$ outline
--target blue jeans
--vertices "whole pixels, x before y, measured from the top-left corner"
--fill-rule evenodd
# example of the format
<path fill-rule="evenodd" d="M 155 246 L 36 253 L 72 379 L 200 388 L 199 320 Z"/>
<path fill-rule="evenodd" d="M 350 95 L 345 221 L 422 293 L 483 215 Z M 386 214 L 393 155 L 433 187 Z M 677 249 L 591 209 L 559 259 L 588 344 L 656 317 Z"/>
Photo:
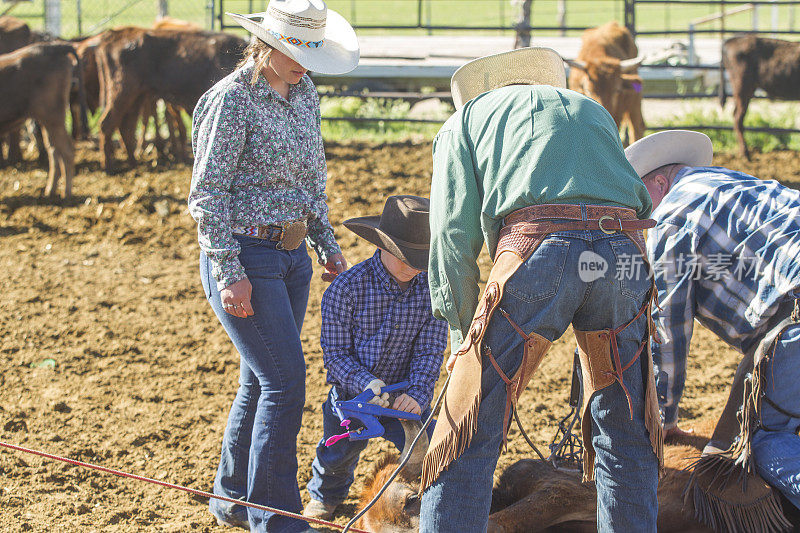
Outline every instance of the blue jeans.
<path fill-rule="evenodd" d="M 344 501 L 354 480 L 354 473 L 360 454 L 366 447 L 370 440 L 356 440 L 342 439 L 327 448 L 324 443 L 330 436 L 343 433 L 346 429 L 341 427 L 339 418 L 333 409 L 333 402 L 341 399 L 335 386 L 330 390 L 327 400 L 323 405 L 323 421 L 324 435 L 317 445 L 316 456 L 312 465 L 312 477 L 307 486 L 312 498 L 328 504 L 338 505 Z M 405 445 L 405 433 L 398 419 L 380 416 L 379 420 L 385 431 L 382 437 L 393 443 L 401 452 Z M 422 414 L 423 423 L 430 414 L 431 410 L 429 406 Z M 427 430 L 428 436 L 432 435 L 434 425 L 432 421 Z"/>
<path fill-rule="evenodd" d="M 795 507 L 800 508 L 800 437 L 796 434 L 800 423 L 800 417 L 787 416 L 774 408 L 767 402 L 762 400 L 761 407 L 761 422 L 768 430 L 760 429 L 755 432 L 752 438 L 752 448 L 757 472 L 768 483 L 779 490 Z M 787 329 L 781 337 L 771 358 L 763 363 L 764 391 L 767 397 L 784 410 L 794 414 L 800 413 L 800 345 L 800 325 L 795 325 Z"/>
<path fill-rule="evenodd" d="M 211 264 L 203 252 L 200 257 L 200 272 L 205 293 L 214 311 L 240 355 L 239 387 L 231 409 L 223 437 L 221 458 L 214 484 L 215 494 L 299 513 L 302 509 L 297 477 L 297 440 L 305 398 L 305 363 L 299 336 L 307 306 L 312 268 L 305 245 L 293 251 L 277 250 L 273 241 L 236 235 L 241 247 L 239 259 L 252 286 L 251 303 L 255 314 L 247 318 L 235 317 L 222 309 L 219 291 L 211 275 Z M 307 528 L 307 522 L 211 499 L 209 509 L 218 518 L 248 521 L 252 531 L 297 532 Z"/>
<path fill-rule="evenodd" d="M 633 319 L 646 299 L 650 283 L 643 267 L 638 276 L 623 275 L 618 281 L 614 275 L 641 254 L 629 238 L 621 234 L 607 235 L 599 231 L 552 233 L 508 281 L 500 306 L 527 332 L 534 332 L 552 341 L 562 336 L 570 324 L 577 330 L 590 331 L 621 326 Z M 658 465 L 644 422 L 644 393 L 643 360 L 639 359 L 622 375 L 632 399 L 633 417 L 631 422 L 625 393 L 617 382 L 593 395 L 588 404 L 592 419 L 592 443 L 596 451 L 595 470 L 598 503 L 597 520 L 599 532 L 656 532 Z M 483 358 L 482 397 L 478 414 L 478 429 L 469 446 L 422 495 L 421 532 L 485 532 L 487 527 L 493 478 L 503 439 L 502 428 L 506 397 L 506 386 L 489 362 Z M 506 375 L 512 376 L 522 362 L 523 340 L 501 314 L 495 313 L 487 329 L 485 341 Z M 617 336 L 622 366 L 632 360 L 646 334 L 646 317 L 642 316 Z M 603 263 L 608 269 L 601 275 Z"/>

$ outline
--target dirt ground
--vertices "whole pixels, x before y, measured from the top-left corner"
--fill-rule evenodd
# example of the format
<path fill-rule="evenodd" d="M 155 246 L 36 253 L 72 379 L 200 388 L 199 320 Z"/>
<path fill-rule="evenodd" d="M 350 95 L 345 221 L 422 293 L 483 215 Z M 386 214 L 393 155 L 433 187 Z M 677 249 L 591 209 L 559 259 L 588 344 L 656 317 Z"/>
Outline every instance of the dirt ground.
<path fill-rule="evenodd" d="M 111 177 L 100 171 L 97 152 L 87 143 L 79 147 L 73 199 L 65 202 L 41 199 L 46 174 L 32 163 L 0 172 L 0 440 L 203 490 L 211 488 L 227 413 L 237 385 L 238 357 L 203 296 L 197 268 L 196 226 L 185 208 L 192 168 L 182 165 L 162 168 L 152 162 Z M 206 510 L 207 501 L 180 492 L 0 449 L 0 531 L 220 531 Z M 430 175 L 430 144 L 328 145 L 330 216 L 347 259 L 352 263 L 368 258 L 373 249 L 341 226 L 344 218 L 379 212 L 387 195 L 398 193 L 428 195 Z M 738 357 L 707 331 L 697 327 L 681 416 L 687 425 L 714 415 L 723 403 Z M 569 333 L 555 345 L 522 399 L 521 418 L 541 448 L 553 437 L 557 420 L 566 415 L 573 342 Z M 319 302 L 324 286 L 317 266 L 302 338 L 307 360 L 307 401 L 299 440 L 299 479 L 304 498 L 316 441 L 321 437 L 320 407 L 327 391 L 319 344 Z M 722 153 L 716 162 L 800 188 L 800 153 L 780 152 L 756 156 L 751 164 Z M 343 524 L 354 512 L 362 475 L 388 445 L 374 441 L 363 456 L 349 503 L 336 519 Z M 508 452 L 501 457 L 500 468 L 532 453 L 512 428 Z M 490 262 L 483 256 L 481 265 L 485 277 Z"/>

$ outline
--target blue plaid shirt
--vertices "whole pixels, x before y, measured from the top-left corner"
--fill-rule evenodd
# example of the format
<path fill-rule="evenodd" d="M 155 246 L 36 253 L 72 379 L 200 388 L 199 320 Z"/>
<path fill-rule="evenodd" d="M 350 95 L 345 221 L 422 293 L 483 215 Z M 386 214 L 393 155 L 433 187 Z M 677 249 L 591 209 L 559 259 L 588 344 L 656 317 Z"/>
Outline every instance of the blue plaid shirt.
<path fill-rule="evenodd" d="M 370 381 L 377 378 L 389 385 L 407 379 L 411 386 L 406 392 L 424 409 L 430 405 L 435 384 L 438 378 L 447 341 L 447 322 L 433 318 L 427 273 L 423 272 L 414 277 L 406 289 L 402 290 L 383 265 L 379 249 L 372 257 L 354 266 L 338 276 L 324 293 L 321 304 L 322 318 L 321 342 L 324 364 L 328 372 L 327 381 L 337 387 L 344 396 L 351 397 L 365 390 Z"/>
<path fill-rule="evenodd" d="M 662 311 L 656 311 L 658 333 L 663 343 L 653 345 L 657 385 L 665 426 L 669 429 L 677 424 L 678 406 L 684 387 L 687 356 L 695 319 L 738 351 L 745 352 L 753 347 L 771 326 L 770 320 L 781 303 L 793 297 L 800 284 L 800 193 L 775 181 L 764 181 L 745 174 L 718 167 L 689 168 L 679 171 L 672 188 L 652 215 L 658 225 L 648 232 L 647 249 L 656 274 L 656 285 Z"/>

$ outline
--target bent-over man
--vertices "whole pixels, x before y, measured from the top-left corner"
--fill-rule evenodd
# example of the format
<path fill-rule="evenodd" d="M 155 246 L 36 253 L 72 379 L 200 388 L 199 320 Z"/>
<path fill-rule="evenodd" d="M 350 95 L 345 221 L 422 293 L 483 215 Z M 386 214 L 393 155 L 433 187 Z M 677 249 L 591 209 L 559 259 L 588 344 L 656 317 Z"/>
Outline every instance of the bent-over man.
<path fill-rule="evenodd" d="M 493 476 L 514 404 L 549 347 L 573 324 L 585 372 L 584 410 L 585 478 L 596 477 L 598 492 L 598 522 L 601 531 L 655 532 L 657 509 L 656 490 L 662 450 L 662 437 L 649 354 L 649 311 L 653 294 L 646 270 L 634 279 L 616 280 L 620 256 L 644 255 L 643 229 L 650 226 L 651 201 L 643 184 L 625 158 L 614 121 L 607 111 L 594 101 L 566 88 L 562 58 L 550 49 L 531 48 L 485 57 L 466 64 L 454 74 L 451 85 L 457 110 L 434 140 L 430 219 L 431 243 L 429 278 L 434 314 L 449 321 L 452 341 L 451 380 L 423 467 L 421 532 L 485 532 L 487 527 Z M 479 302 L 477 256 L 484 242 L 495 263 Z"/>

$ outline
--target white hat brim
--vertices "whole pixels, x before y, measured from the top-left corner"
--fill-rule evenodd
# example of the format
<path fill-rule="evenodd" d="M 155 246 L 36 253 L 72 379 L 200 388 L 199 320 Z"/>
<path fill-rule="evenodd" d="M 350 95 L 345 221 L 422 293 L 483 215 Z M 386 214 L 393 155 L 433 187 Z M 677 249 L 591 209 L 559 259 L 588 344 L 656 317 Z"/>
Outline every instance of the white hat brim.
<path fill-rule="evenodd" d="M 680 164 L 695 167 L 711 166 L 713 159 L 713 144 L 708 136 L 699 132 L 687 130 L 666 130 L 649 135 L 635 142 L 625 149 L 625 154 L 629 162 L 640 178 L 665 165 Z"/>
<path fill-rule="evenodd" d="M 352 26 L 338 13 L 328 8 L 325 28 L 324 43 L 320 48 L 312 48 L 294 45 L 278 39 L 271 34 L 266 27 L 250 18 L 258 18 L 266 21 L 270 19 L 266 13 L 256 13 L 245 15 L 233 13 L 225 13 L 252 34 L 270 46 L 289 56 L 306 69 L 313 72 L 330 75 L 347 73 L 353 70 L 359 62 L 360 54 L 358 39 Z"/>
<path fill-rule="evenodd" d="M 453 75 L 451 81 L 451 93 L 457 110 L 470 100 L 486 92 L 512 84 L 537 85 L 549 85 L 566 89 L 566 72 L 562 58 L 557 52 L 549 48 L 539 47 L 528 47 L 483 57 L 470 61 L 459 68 Z"/>

